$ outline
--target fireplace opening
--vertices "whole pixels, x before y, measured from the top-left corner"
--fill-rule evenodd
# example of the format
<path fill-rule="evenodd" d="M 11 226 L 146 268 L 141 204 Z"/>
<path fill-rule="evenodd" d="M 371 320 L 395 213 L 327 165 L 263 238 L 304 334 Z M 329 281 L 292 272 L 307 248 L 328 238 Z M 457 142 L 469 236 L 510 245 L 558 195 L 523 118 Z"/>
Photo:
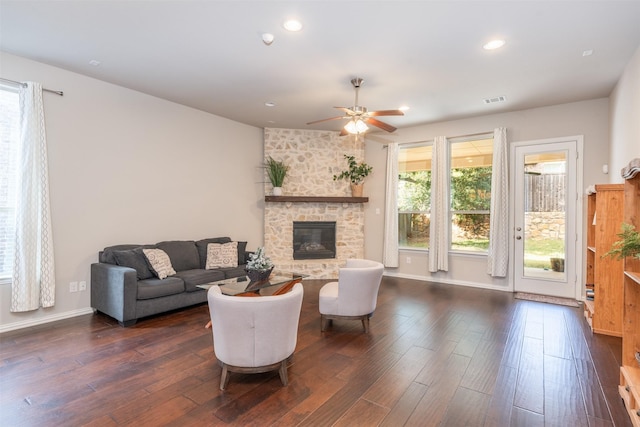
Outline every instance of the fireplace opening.
<path fill-rule="evenodd" d="M 327 259 L 336 258 L 336 222 L 308 221 L 293 221 L 293 260 L 308 259 Z"/>

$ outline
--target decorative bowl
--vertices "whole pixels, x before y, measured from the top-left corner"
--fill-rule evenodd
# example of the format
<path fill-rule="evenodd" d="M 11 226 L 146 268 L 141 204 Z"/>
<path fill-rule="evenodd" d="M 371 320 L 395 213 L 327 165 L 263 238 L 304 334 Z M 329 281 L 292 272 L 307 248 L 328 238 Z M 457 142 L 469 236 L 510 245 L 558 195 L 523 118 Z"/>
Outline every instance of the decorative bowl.
<path fill-rule="evenodd" d="M 269 268 L 271 269 L 254 270 L 256 269 L 246 269 L 246 273 L 249 278 L 252 282 L 259 281 L 263 281 L 267 280 L 270 276 L 273 269 L 273 267 Z"/>

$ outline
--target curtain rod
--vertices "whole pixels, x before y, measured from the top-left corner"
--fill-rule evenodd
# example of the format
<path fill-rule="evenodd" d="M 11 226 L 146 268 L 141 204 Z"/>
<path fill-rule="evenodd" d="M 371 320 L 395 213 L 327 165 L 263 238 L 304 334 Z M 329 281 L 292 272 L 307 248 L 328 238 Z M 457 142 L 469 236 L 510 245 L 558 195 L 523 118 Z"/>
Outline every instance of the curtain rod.
<path fill-rule="evenodd" d="M 0 80 L 6 82 L 24 87 L 26 86 L 26 83 L 16 81 L 8 79 L 2 78 L 0 78 Z M 63 96 L 63 91 L 57 91 L 45 88 L 41 90 L 48 92 L 56 94 L 60 96 Z"/>
<path fill-rule="evenodd" d="M 453 139 L 466 138 L 493 134 L 493 131 L 488 131 L 486 132 L 482 132 L 463 135 L 454 136 L 450 137 L 447 137 L 447 140 Z M 405 143 L 399 143 L 399 145 L 411 144 L 415 144 L 417 142 L 409 142 Z M 389 144 L 385 144 L 384 143 L 383 148 L 387 148 Z M 430 140 L 426 140 L 424 141 L 429 141 L 433 139 L 428 139 Z"/>

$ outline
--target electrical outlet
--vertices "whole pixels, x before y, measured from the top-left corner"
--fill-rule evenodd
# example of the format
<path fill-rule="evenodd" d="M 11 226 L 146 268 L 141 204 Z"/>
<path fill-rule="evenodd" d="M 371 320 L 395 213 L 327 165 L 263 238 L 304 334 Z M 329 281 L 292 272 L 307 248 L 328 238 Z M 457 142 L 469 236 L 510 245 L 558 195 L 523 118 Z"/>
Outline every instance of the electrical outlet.
<path fill-rule="evenodd" d="M 79 288 L 78 286 L 79 291 L 86 291 L 87 289 L 87 285 L 86 281 L 80 281 L 79 284 Z"/>
<path fill-rule="evenodd" d="M 406 264 L 411 264 L 411 257 L 406 257 Z"/>
<path fill-rule="evenodd" d="M 78 292 L 78 282 L 74 281 L 75 282 L 70 282 L 69 287 L 69 291 L 73 293 L 74 292 Z"/>

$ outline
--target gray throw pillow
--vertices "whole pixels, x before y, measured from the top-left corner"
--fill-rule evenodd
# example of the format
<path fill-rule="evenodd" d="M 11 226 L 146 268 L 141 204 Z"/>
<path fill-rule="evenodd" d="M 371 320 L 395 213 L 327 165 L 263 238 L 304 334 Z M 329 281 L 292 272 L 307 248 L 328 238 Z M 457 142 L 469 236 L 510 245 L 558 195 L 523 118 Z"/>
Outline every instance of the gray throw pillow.
<path fill-rule="evenodd" d="M 138 280 L 145 280 L 154 277 L 153 273 L 149 268 L 145 257 L 142 251 L 142 248 L 135 248 L 137 249 L 119 250 L 112 251 L 112 253 L 117 265 L 132 268 L 136 270 Z"/>
<path fill-rule="evenodd" d="M 237 242 L 238 260 L 238 265 L 243 265 L 246 263 L 245 254 L 246 250 L 247 242 L 243 242 L 239 241 Z"/>

